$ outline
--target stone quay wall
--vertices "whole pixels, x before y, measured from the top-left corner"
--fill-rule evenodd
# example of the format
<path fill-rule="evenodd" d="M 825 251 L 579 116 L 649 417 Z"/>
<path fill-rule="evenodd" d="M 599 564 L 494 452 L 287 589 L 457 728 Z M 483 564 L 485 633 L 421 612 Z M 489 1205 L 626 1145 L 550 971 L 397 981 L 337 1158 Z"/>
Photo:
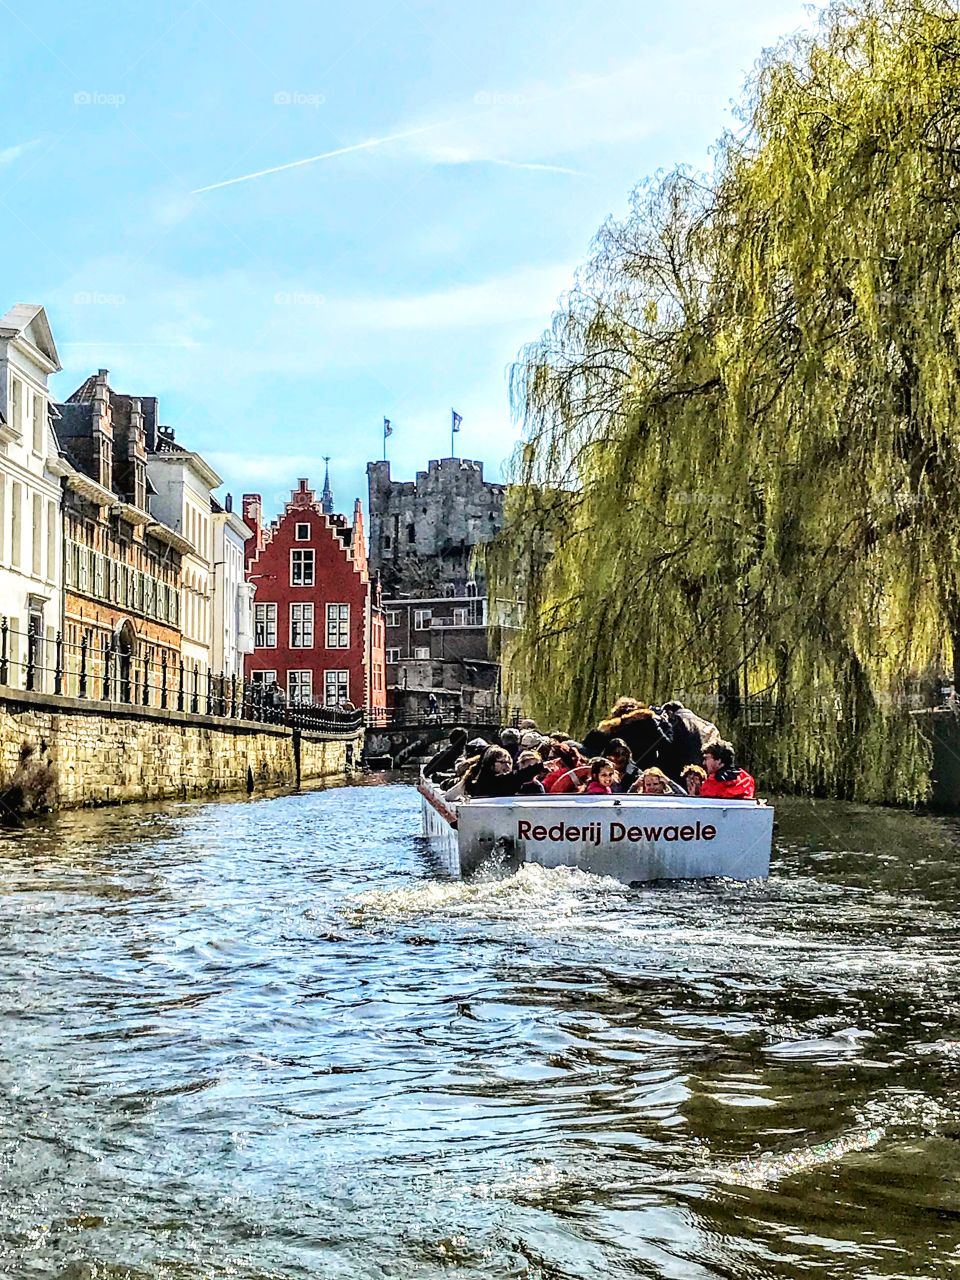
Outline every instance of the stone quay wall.
<path fill-rule="evenodd" d="M 344 738 L 280 726 L 119 704 L 97 703 L 40 693 L 0 690 L 0 779 L 9 783 L 15 773 L 24 747 L 31 748 L 31 760 L 49 764 L 55 779 L 53 801 L 56 807 L 69 808 L 169 798 L 187 798 L 236 791 L 299 786 L 302 782 L 347 776 L 359 765 L 363 731 Z"/>

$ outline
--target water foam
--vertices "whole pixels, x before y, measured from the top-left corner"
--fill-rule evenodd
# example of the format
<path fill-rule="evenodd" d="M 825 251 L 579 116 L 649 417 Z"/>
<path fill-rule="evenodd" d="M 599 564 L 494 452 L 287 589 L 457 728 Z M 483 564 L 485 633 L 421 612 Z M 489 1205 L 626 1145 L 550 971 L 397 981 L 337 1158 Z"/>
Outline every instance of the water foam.
<path fill-rule="evenodd" d="M 758 1189 L 776 1184 L 785 1179 L 838 1161 L 847 1155 L 868 1150 L 877 1145 L 885 1135 L 883 1127 L 853 1131 L 811 1146 L 795 1148 L 782 1153 L 767 1152 L 719 1167 L 714 1172 L 714 1176 L 724 1183 Z"/>
<path fill-rule="evenodd" d="M 598 894 L 625 893 L 625 887 L 615 880 L 590 874 L 576 868 L 562 867 L 549 869 L 536 864 L 524 864 L 515 874 L 501 877 L 480 877 L 467 881 L 426 881 L 387 890 L 371 890 L 356 894 L 343 905 L 342 914 L 353 925 L 363 925 L 373 920 L 396 919 L 412 916 L 482 917 L 504 919 L 543 917 L 569 917 L 582 908 L 587 897 L 595 904 Z"/>

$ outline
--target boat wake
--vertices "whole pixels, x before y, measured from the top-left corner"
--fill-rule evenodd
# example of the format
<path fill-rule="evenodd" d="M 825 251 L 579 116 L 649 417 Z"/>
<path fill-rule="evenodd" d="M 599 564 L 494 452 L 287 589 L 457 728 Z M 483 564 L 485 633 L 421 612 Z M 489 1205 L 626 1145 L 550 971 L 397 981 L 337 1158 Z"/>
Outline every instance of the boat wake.
<path fill-rule="evenodd" d="M 868 1150 L 877 1145 L 885 1135 L 885 1128 L 878 1127 L 854 1131 L 809 1146 L 794 1148 L 782 1153 L 764 1152 L 759 1155 L 717 1167 L 713 1172 L 714 1178 L 722 1183 L 758 1189 L 777 1184 L 783 1180 L 837 1162 L 847 1155 Z"/>
<path fill-rule="evenodd" d="M 467 881 L 421 881 L 411 885 L 385 890 L 371 890 L 353 896 L 343 907 L 342 914 L 349 923 L 358 926 L 374 920 L 395 919 L 417 916 L 478 917 L 497 919 L 570 916 L 581 910 L 587 901 L 594 906 L 629 892 L 621 882 L 567 867 L 545 868 L 537 864 L 524 864 L 514 874 L 503 876 L 481 874 Z"/>
<path fill-rule="evenodd" d="M 857 1127 L 832 1138 L 780 1152 L 768 1151 L 732 1163 L 718 1165 L 711 1172 L 713 1179 L 726 1184 L 758 1189 L 778 1184 L 785 1179 L 837 1163 L 846 1156 L 869 1151 L 885 1139 L 893 1141 L 916 1141 L 919 1137 L 948 1137 L 958 1118 L 952 1110 L 926 1095 L 905 1090 L 893 1089 L 869 1100 L 855 1117 Z"/>

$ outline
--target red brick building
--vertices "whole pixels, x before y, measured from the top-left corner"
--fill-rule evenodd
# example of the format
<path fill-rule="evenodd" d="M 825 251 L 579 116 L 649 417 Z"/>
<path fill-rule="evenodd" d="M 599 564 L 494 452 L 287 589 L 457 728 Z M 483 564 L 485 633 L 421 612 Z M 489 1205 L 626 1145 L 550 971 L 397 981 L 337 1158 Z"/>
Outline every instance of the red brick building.
<path fill-rule="evenodd" d="M 328 479 L 320 503 L 304 478 L 300 480 L 281 516 L 267 527 L 263 524 L 261 495 L 243 495 L 243 519 L 254 535 L 247 543 L 247 578 L 256 587 L 254 652 L 245 657 L 246 678 L 265 685 L 277 682 L 291 705 L 336 706 L 346 702 L 367 711 L 386 706 L 385 629 L 378 581 L 370 582 L 360 500 L 354 504 L 353 523 L 333 512 Z"/>

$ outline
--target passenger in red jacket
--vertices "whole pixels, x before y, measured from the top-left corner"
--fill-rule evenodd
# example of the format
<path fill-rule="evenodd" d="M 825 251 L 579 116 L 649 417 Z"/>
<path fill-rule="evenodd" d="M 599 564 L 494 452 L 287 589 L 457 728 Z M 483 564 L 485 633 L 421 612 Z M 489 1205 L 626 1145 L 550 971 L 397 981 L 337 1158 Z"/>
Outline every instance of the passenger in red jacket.
<path fill-rule="evenodd" d="M 720 739 L 706 747 L 703 756 L 704 766 L 707 775 L 701 785 L 700 796 L 704 798 L 717 798 L 743 800 L 751 800 L 755 798 L 755 780 L 750 774 L 736 766 L 733 745 Z"/>

